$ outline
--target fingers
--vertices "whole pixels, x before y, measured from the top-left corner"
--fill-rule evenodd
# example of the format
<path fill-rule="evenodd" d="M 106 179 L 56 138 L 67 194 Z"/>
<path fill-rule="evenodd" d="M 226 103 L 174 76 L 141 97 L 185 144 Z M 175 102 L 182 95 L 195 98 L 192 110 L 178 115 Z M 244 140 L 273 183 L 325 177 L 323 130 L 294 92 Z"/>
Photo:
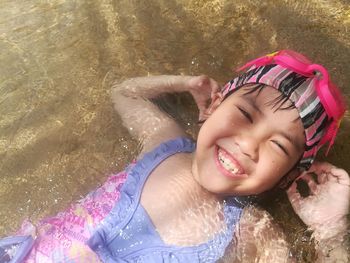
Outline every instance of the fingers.
<path fill-rule="evenodd" d="M 209 117 L 214 110 L 218 107 L 223 99 L 222 95 L 220 91 L 220 87 L 218 83 L 214 80 L 205 75 L 193 77 L 187 82 L 190 88 L 190 92 L 192 95 L 198 107 L 199 111 L 199 122 L 202 122 Z"/>
<path fill-rule="evenodd" d="M 310 172 L 314 172 L 318 174 L 321 173 L 328 173 L 333 168 L 335 168 L 335 166 L 329 163 L 325 162 L 314 162 L 310 168 L 307 172 L 312 173 Z"/>
<path fill-rule="evenodd" d="M 202 76 L 198 76 L 196 80 L 198 88 L 199 87 L 206 87 L 204 86 L 210 87 L 210 91 L 212 95 L 213 94 L 221 90 L 220 87 L 220 85 L 213 79 L 205 75 L 200 75 Z"/>
<path fill-rule="evenodd" d="M 299 180 L 303 180 L 308 186 L 310 195 L 316 195 L 318 192 L 318 183 L 316 182 L 315 181 L 313 177 L 310 173 L 304 172 L 295 180 L 291 186 L 287 191 L 288 196 L 290 197 L 290 201 L 293 202 L 297 200 L 297 199 L 301 200 L 311 197 L 302 197 L 299 192 L 297 188 L 297 181 Z M 324 181 L 328 181 L 328 179 L 326 175 L 322 173 L 323 177 L 322 179 L 321 176 L 319 180 Z"/>
<path fill-rule="evenodd" d="M 317 174 L 317 178 L 319 183 L 322 184 L 328 181 L 337 182 L 341 184 L 348 185 L 350 185 L 350 179 L 348 174 L 345 170 L 338 168 L 331 164 L 326 162 L 315 162 L 308 171 L 308 173 L 309 173 L 313 172 Z"/>
<path fill-rule="evenodd" d="M 303 175 L 298 178 L 300 178 L 306 182 L 309 188 L 311 194 L 314 195 L 316 194 L 317 190 L 317 184 L 312 177 L 311 174 L 307 173 L 303 174 Z"/>
<path fill-rule="evenodd" d="M 337 181 L 338 183 L 346 185 L 350 185 L 350 179 L 348 174 L 345 170 L 338 168 L 335 166 L 329 163 L 325 162 L 315 162 L 310 168 L 310 169 L 306 172 L 311 173 L 313 172 L 317 174 L 318 182 L 320 183 L 324 183 L 328 180 L 333 182 Z M 327 174 L 324 177 L 323 174 Z"/>
<path fill-rule="evenodd" d="M 338 168 L 335 167 L 330 170 L 330 174 L 331 174 L 333 178 L 336 178 L 337 182 L 341 184 L 350 186 L 350 179 L 348 174 L 345 170 Z"/>
<path fill-rule="evenodd" d="M 302 198 L 300 194 L 297 189 L 297 185 L 296 181 L 294 181 L 287 191 L 287 195 L 290 202 L 295 211 L 298 211 L 301 205 L 301 202 Z"/>
<path fill-rule="evenodd" d="M 296 192 L 297 194 L 297 185 L 295 181 L 294 181 L 290 187 L 288 188 L 286 192 L 287 192 L 288 198 L 292 197 L 296 197 L 297 196 L 293 196 Z"/>
<path fill-rule="evenodd" d="M 211 95 L 215 94 L 216 93 L 220 92 L 221 95 L 221 88 L 220 86 L 215 80 L 211 79 L 211 88 L 212 86 L 211 91 Z"/>
<path fill-rule="evenodd" d="M 335 176 L 330 172 L 325 174 L 327 178 L 327 181 L 335 183 L 338 183 L 338 178 Z"/>
<path fill-rule="evenodd" d="M 317 180 L 319 184 L 323 184 L 327 182 L 328 181 L 327 174 L 323 173 L 319 173 L 321 174 L 317 174 Z"/>

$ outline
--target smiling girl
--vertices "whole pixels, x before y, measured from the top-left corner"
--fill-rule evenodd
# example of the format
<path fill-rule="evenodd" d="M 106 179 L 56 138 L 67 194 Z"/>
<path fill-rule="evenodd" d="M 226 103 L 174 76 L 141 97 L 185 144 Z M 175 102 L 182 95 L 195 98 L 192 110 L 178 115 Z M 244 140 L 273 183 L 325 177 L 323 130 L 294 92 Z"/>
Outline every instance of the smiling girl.
<path fill-rule="evenodd" d="M 246 72 L 232 80 L 222 88 L 213 80 L 205 76 L 160 76 L 130 79 L 113 85 L 113 103 L 125 126 L 142 145 L 141 155 L 121 173 L 111 176 L 103 186 L 55 217 L 43 220 L 37 228 L 36 240 L 27 241 L 29 250 L 21 255 L 28 262 L 152 262 L 215 262 L 221 259 L 230 262 L 251 262 L 258 259 L 262 262 L 283 262 L 294 259 L 288 257 L 288 247 L 281 234 L 266 213 L 248 204 L 249 195 L 258 195 L 278 186 L 289 185 L 288 194 L 294 210 L 314 233 L 319 261 L 339 262 L 347 259 L 343 239 L 347 227 L 346 216 L 350 199 L 349 178 L 346 172 L 329 164 L 313 163 L 318 149 L 327 142 L 333 143 L 337 126 L 345 110 L 344 104 L 334 85 L 329 80 L 327 71 L 320 65 L 313 64 L 301 55 L 291 51 L 280 51 L 248 63 Z M 200 111 L 199 118 L 202 124 L 196 143 L 186 135 L 180 125 L 149 101 L 161 94 L 185 91 L 192 93 Z M 307 181 L 312 195 L 307 198 L 301 198 L 294 181 L 297 177 Z M 10 261 L 10 249 L 16 250 L 14 243 L 9 241 L 4 251 Z M 317 183 L 313 179 L 307 170 L 317 174 Z M 205 104 L 211 98 L 210 105 Z M 327 213 L 331 207 L 332 214 Z"/>

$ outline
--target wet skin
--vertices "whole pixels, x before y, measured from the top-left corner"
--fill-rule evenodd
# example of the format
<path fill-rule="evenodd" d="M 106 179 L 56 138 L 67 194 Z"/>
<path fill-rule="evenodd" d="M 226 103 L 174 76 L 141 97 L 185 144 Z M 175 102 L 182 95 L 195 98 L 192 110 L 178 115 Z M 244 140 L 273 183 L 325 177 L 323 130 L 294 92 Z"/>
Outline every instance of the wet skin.
<path fill-rule="evenodd" d="M 271 102 L 280 95 L 279 91 L 271 87 L 266 87 L 259 93 L 246 94 L 252 86 L 248 86 L 240 89 L 223 101 L 221 97 L 212 102 L 212 113 L 202 126 L 198 136 L 196 153 L 193 162 L 193 174 L 198 183 L 210 192 L 225 195 L 243 195 L 258 194 L 270 189 L 288 172 L 292 169 L 303 153 L 304 141 L 304 130 L 296 108 L 286 110 L 278 109 Z M 292 104 L 288 100 L 282 107 L 287 107 Z"/>

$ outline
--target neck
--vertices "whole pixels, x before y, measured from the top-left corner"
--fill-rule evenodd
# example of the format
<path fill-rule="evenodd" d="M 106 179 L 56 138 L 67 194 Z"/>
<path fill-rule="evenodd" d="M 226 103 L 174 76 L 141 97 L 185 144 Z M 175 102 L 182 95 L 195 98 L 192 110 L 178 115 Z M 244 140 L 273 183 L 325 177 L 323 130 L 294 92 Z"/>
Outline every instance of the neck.
<path fill-rule="evenodd" d="M 194 204 L 200 205 L 198 204 L 203 204 L 203 202 L 218 202 L 222 201 L 222 197 L 218 195 L 208 191 L 207 189 L 203 188 L 196 178 L 197 178 L 197 170 L 194 164 L 194 152 L 191 156 L 191 157 L 190 161 L 186 162 L 186 173 L 183 174 L 184 180 L 181 187 L 184 192 L 183 193 L 183 201 L 187 201 L 191 200 Z"/>

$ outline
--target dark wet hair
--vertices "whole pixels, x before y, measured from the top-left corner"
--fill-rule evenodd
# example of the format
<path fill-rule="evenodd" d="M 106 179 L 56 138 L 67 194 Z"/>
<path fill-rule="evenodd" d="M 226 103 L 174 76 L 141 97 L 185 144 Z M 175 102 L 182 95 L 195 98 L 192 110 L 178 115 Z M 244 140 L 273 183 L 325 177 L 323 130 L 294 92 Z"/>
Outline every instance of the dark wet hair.
<path fill-rule="evenodd" d="M 295 103 L 291 103 L 287 106 L 285 106 L 289 100 L 289 97 L 285 96 L 284 94 L 280 93 L 279 96 L 278 96 L 269 102 L 268 105 L 275 109 L 274 111 L 281 110 L 287 110 L 294 109 L 296 108 L 294 104 Z M 249 84 L 244 85 L 236 89 L 234 89 L 230 90 L 227 94 L 225 94 L 223 101 L 225 100 L 231 95 L 235 92 L 242 88 L 245 88 L 250 87 L 250 90 L 249 90 L 243 94 L 246 95 L 257 93 L 256 96 L 257 98 L 263 89 L 269 86 L 269 85 L 259 83 L 255 85 Z"/>

